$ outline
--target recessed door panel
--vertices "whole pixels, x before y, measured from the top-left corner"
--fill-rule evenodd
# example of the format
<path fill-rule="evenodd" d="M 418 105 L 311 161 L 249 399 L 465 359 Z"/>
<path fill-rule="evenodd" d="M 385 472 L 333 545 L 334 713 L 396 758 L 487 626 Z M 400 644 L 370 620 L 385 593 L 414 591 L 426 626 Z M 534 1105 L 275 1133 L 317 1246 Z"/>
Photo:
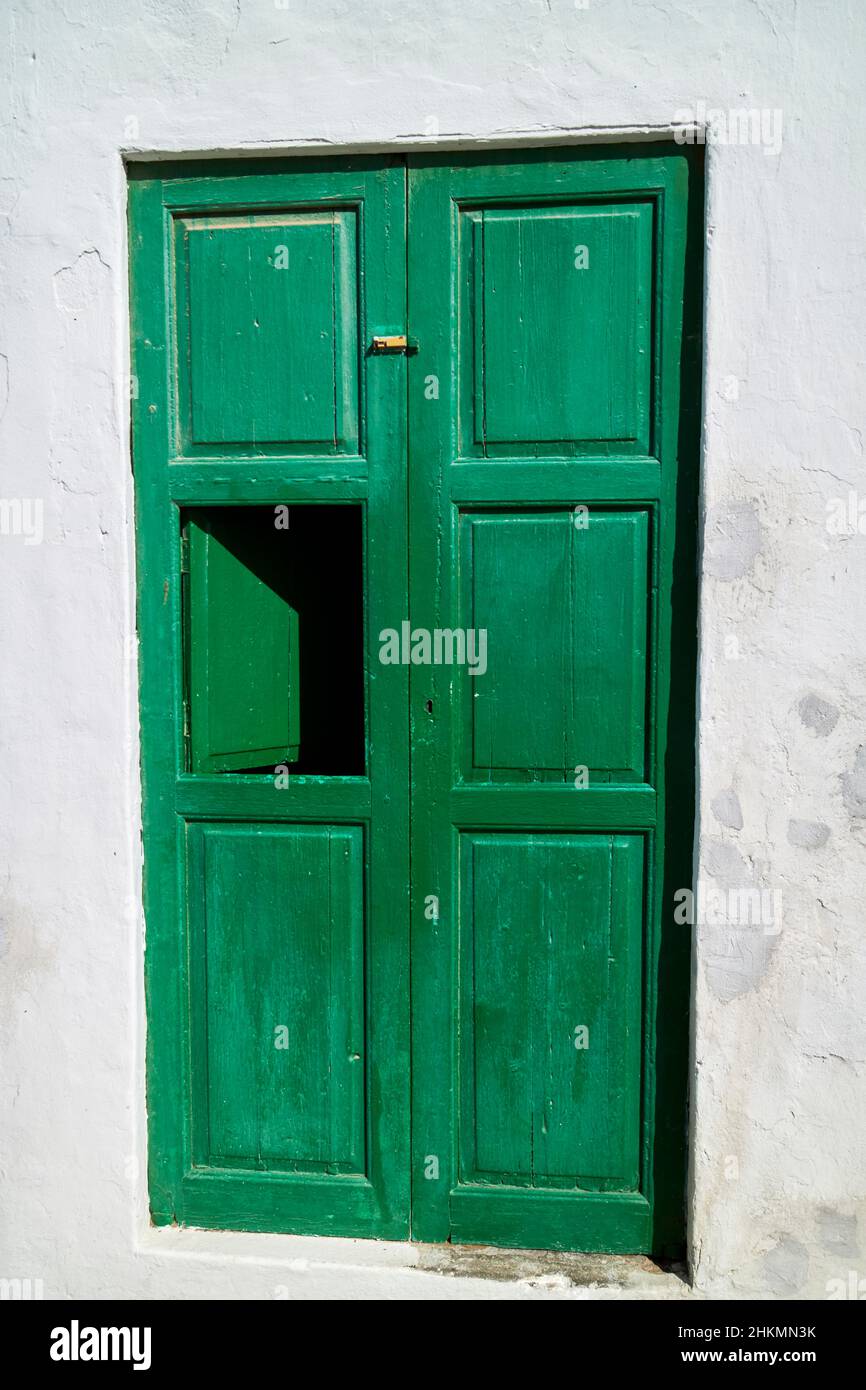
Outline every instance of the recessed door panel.
<path fill-rule="evenodd" d="M 648 549 L 648 512 L 591 508 L 462 515 L 461 570 L 466 578 L 465 625 L 486 633 L 487 669 L 483 676 L 467 678 L 465 698 L 472 712 L 471 776 L 519 780 L 548 778 L 572 785 L 577 768 L 585 768 L 589 783 L 644 780 L 647 693 Z"/>
<path fill-rule="evenodd" d="M 461 1184 L 486 1181 L 544 1189 L 636 1190 L 639 1174 L 643 845 L 640 836 L 513 834 L 467 834 L 461 837 L 462 878 L 460 972 Z"/>
<path fill-rule="evenodd" d="M 472 379 L 472 434 L 465 447 L 496 455 L 548 454 L 601 444 L 648 453 L 650 434 L 652 255 L 652 205 L 637 203 L 576 207 L 561 204 L 472 209 L 464 214 L 462 230 L 467 264 L 466 329 L 461 372 Z"/>
<path fill-rule="evenodd" d="M 186 218 L 178 224 L 178 352 L 182 389 L 180 401 L 182 441 L 193 448 L 219 451 L 227 446 L 249 450 L 278 445 L 285 451 L 352 452 L 358 449 L 358 298 L 355 212 L 326 210 L 268 217 Z"/>
<path fill-rule="evenodd" d="M 365 1169 L 365 1089 L 363 832 L 359 826 L 211 825 L 189 827 L 192 1011 L 192 1073 L 198 1164 L 268 1170 L 363 1173 Z"/>

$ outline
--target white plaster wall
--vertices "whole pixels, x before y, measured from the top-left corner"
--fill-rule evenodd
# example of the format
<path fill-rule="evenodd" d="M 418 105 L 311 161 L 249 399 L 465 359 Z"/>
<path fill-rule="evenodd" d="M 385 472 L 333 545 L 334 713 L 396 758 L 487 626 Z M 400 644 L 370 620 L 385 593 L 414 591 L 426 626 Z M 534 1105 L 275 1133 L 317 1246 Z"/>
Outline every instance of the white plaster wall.
<path fill-rule="evenodd" d="M 146 152 L 405 146 L 426 140 L 503 144 L 668 129 L 685 106 L 782 110 L 781 148 L 719 144 L 709 154 L 703 565 L 701 607 L 699 879 L 721 887 L 759 883 L 781 895 L 781 931 L 704 929 L 697 934 L 691 1219 L 696 1287 L 719 1296 L 825 1296 L 826 1280 L 866 1276 L 866 1099 L 864 853 L 866 842 L 866 535 L 827 532 L 827 499 L 866 494 L 863 457 L 866 296 L 866 10 L 859 0 L 588 0 L 354 0 L 140 0 L 2 0 L 0 19 L 0 499 L 42 500 L 45 537 L 0 534 L 0 818 L 3 1088 L 0 1276 L 42 1278 L 46 1296 L 267 1297 L 280 1285 L 294 1296 L 550 1296 L 544 1289 L 476 1283 L 408 1269 L 407 1248 L 147 1230 L 144 1184 L 143 1026 L 132 501 L 128 432 L 124 150 Z"/>

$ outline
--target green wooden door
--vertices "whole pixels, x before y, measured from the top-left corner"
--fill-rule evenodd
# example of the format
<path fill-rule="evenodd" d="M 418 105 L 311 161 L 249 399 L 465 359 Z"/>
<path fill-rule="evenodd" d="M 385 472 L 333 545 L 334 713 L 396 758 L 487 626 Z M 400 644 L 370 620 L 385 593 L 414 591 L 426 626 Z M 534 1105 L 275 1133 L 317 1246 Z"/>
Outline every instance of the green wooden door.
<path fill-rule="evenodd" d="M 699 221 L 699 172 L 683 152 L 644 146 L 640 154 L 568 152 L 141 168 L 131 183 L 133 349 L 147 941 L 150 1192 L 154 1220 L 227 1227 L 608 1250 L 672 1249 L 682 1237 L 687 941 L 664 907 L 690 878 L 696 376 L 689 374 L 697 285 L 684 274 Z M 371 352 L 373 334 L 409 334 L 412 352 Z"/>
<path fill-rule="evenodd" d="M 142 167 L 131 180 L 133 435 L 137 512 L 148 1031 L 149 1196 L 154 1221 L 227 1228 L 403 1237 L 409 1233 L 408 715 L 406 671 L 379 678 L 376 635 L 407 594 L 406 360 L 366 355 L 370 333 L 405 318 L 405 168 L 399 160 Z"/>
<path fill-rule="evenodd" d="M 698 171 L 677 150 L 635 149 L 413 159 L 409 174 L 409 325 L 420 350 L 410 361 L 410 610 L 416 628 L 472 631 L 485 663 L 412 665 L 413 915 L 413 1232 L 417 1238 L 552 1248 L 642 1251 L 675 1247 L 683 1232 L 688 942 L 671 911 L 674 887 L 690 883 L 694 653 L 693 550 L 698 386 L 686 372 L 698 321 L 697 285 L 685 283 L 688 233 L 700 235 Z"/>

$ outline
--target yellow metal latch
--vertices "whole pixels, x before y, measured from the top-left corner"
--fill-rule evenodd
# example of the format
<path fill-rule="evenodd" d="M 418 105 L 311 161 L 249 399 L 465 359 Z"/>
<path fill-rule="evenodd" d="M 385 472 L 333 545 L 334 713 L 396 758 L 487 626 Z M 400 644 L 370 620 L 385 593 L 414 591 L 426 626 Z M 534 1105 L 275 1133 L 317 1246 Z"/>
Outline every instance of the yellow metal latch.
<path fill-rule="evenodd" d="M 374 335 L 372 339 L 371 348 L 372 353 L 386 353 L 409 352 L 415 349 L 406 335 Z"/>

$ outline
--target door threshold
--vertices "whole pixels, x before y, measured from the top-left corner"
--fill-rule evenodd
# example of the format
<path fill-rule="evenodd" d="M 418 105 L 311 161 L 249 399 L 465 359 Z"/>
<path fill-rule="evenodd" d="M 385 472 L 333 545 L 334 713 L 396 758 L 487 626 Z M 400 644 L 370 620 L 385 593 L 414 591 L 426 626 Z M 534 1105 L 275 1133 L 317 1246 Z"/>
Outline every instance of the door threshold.
<path fill-rule="evenodd" d="M 617 1289 L 625 1293 L 639 1288 L 648 1294 L 653 1290 L 661 1297 L 685 1297 L 691 1294 L 685 1265 L 679 1262 L 657 1261 L 645 1255 L 632 1255 L 570 1252 L 447 1244 L 435 1245 L 416 1246 L 419 1253 L 416 1268 L 453 1277 L 480 1278 L 502 1281 L 520 1281 L 543 1287 Z"/>
<path fill-rule="evenodd" d="M 174 1226 L 148 1227 L 139 1234 L 136 1253 L 149 1265 L 153 1260 L 160 1269 L 161 1297 L 222 1297 L 307 1298 L 314 1287 L 319 1298 L 344 1299 L 388 1297 L 419 1298 L 578 1298 L 660 1300 L 694 1299 L 684 1264 L 654 1260 L 645 1255 L 583 1253 L 324 1236 L 249 1233 Z"/>

